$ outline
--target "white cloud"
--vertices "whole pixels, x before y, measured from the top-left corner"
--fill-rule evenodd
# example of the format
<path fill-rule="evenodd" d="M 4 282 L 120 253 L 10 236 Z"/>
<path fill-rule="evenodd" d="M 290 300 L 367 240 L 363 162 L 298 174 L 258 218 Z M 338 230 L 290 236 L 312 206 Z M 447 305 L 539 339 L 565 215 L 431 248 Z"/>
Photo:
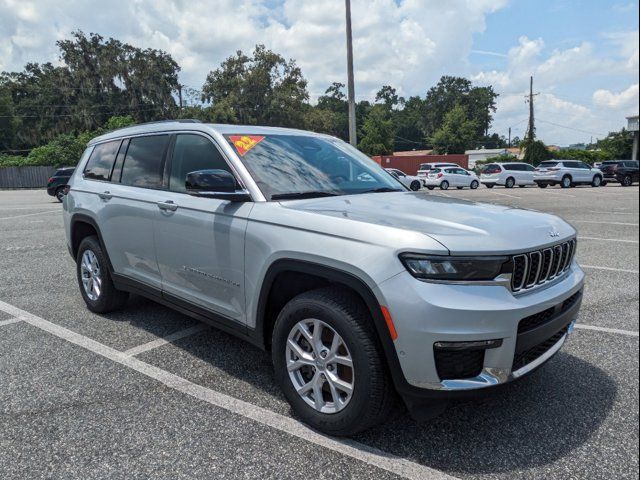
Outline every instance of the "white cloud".
<path fill-rule="evenodd" d="M 619 110 L 626 110 L 637 109 L 639 96 L 639 84 L 637 83 L 618 93 L 603 89 L 596 90 L 593 94 L 593 103 L 598 106 Z M 629 112 L 631 113 L 638 113 L 637 112 Z"/>

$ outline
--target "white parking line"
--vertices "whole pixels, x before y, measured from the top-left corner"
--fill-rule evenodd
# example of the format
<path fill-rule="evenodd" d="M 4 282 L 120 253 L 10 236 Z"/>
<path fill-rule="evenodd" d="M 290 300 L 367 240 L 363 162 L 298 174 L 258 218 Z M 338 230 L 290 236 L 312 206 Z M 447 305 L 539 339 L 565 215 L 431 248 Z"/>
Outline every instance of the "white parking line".
<path fill-rule="evenodd" d="M 604 327 L 600 327 L 589 325 L 581 324 L 577 323 L 573 327 L 580 329 L 596 331 L 618 334 L 635 337 L 639 337 L 639 332 L 637 331 L 624 330 Z"/>
<path fill-rule="evenodd" d="M 27 217 L 30 216 L 39 215 L 47 213 L 55 212 L 55 210 L 51 209 L 51 210 L 34 213 L 4 217 L 0 217 L 0 220 L 14 219 Z"/>
<path fill-rule="evenodd" d="M 546 191 L 545 189 L 545 195 L 547 194 L 563 196 L 566 197 L 577 198 L 577 196 L 575 195 L 570 194 L 566 193 L 562 193 L 557 191 L 552 191 L 547 189 Z"/>
<path fill-rule="evenodd" d="M 199 324 L 194 326 L 174 333 L 162 338 L 157 339 L 141 345 L 132 348 L 124 352 L 127 356 L 135 356 L 139 354 L 162 346 L 167 344 L 198 333 L 208 328 L 208 326 L 204 324 Z"/>
<path fill-rule="evenodd" d="M 3 326 L 17 323 L 22 321 L 24 319 L 20 318 L 13 318 L 9 319 L 0 321 L 0 327 Z"/>
<path fill-rule="evenodd" d="M 387 471 L 393 474 L 412 480 L 447 480 L 455 478 L 442 472 L 349 439 L 337 439 L 318 433 L 294 419 L 193 383 L 183 378 L 142 361 L 105 345 L 8 304 L 0 300 L 0 310 L 15 316 L 20 316 L 31 325 L 94 353 L 141 373 L 171 388 L 220 408 L 333 451 Z"/>
<path fill-rule="evenodd" d="M 603 241 L 609 242 L 626 243 L 633 244 L 637 244 L 640 242 L 636 240 L 615 239 L 607 238 L 590 237 L 586 236 L 579 236 L 578 239 L 581 240 Z"/>
<path fill-rule="evenodd" d="M 583 268 L 598 270 L 609 271 L 627 273 L 635 274 L 639 274 L 640 272 L 638 270 L 622 269 L 615 268 L 609 267 L 597 266 L 579 264 Z"/>
<path fill-rule="evenodd" d="M 508 194 L 492 191 L 491 193 L 496 195 L 508 197 L 512 198 L 521 199 L 522 197 L 514 195 Z"/>
<path fill-rule="evenodd" d="M 0 206 L 0 211 L 4 211 L 25 210 L 34 210 L 42 208 L 50 208 L 51 210 L 52 211 L 60 209 L 61 205 L 57 204 L 51 205 L 44 204 L 46 205 L 23 206 L 17 207 L 6 207 Z"/>
<path fill-rule="evenodd" d="M 579 223 L 596 224 L 607 225 L 628 226 L 633 226 L 637 227 L 640 225 L 637 223 L 615 222 L 590 221 L 588 220 L 573 220 L 570 222 L 575 223 Z"/>

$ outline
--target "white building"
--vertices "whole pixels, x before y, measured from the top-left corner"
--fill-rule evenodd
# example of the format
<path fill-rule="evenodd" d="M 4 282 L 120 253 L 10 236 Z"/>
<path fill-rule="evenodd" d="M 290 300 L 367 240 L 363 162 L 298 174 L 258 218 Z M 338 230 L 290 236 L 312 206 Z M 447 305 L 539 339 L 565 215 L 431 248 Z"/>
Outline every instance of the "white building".
<path fill-rule="evenodd" d="M 477 161 L 485 160 L 485 159 L 501 155 L 506 155 L 510 152 L 505 148 L 499 149 L 485 149 L 484 148 L 477 150 L 469 150 L 465 151 L 465 154 L 468 155 L 469 169 L 474 169 Z"/>

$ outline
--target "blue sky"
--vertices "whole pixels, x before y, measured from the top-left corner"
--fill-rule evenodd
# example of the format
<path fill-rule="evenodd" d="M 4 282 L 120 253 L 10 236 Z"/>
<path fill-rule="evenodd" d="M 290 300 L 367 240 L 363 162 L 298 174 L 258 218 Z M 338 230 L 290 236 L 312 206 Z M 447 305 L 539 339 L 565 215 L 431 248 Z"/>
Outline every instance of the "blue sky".
<path fill-rule="evenodd" d="M 444 74 L 464 75 L 480 85 L 492 85 L 500 95 L 493 129 L 504 136 L 511 125 L 514 135 L 524 135 L 527 111 L 524 99 L 530 74 L 535 76 L 537 134 L 549 144 L 567 145 L 600 137 L 625 125 L 625 116 L 638 113 L 638 1 L 612 0 L 352 0 L 357 99 L 371 99 L 383 84 L 395 86 L 402 95 L 423 95 Z M 298 62 L 308 80 L 312 101 L 333 81 L 346 82 L 344 0 L 136 0 L 112 0 L 99 5 L 83 0 L 48 1 L 44 0 L 0 0 L 0 70 L 19 70 L 29 61 L 58 61 L 55 43 L 77 29 L 114 37 L 140 47 L 160 48 L 170 53 L 182 67 L 180 81 L 187 86 L 200 88 L 208 73 L 238 49 L 249 50 L 258 42 Z"/>

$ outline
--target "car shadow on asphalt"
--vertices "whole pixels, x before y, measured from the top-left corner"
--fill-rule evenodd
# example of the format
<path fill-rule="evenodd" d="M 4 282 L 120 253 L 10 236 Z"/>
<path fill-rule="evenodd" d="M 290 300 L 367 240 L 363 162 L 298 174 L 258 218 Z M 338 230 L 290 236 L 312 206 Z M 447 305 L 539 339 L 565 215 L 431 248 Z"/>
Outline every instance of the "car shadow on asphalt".
<path fill-rule="evenodd" d="M 393 415 L 383 424 L 359 435 L 354 439 L 364 444 L 427 466 L 454 474 L 493 474 L 524 470 L 549 464 L 565 456 L 585 443 L 598 429 L 613 407 L 617 392 L 616 384 L 605 371 L 562 350 L 547 364 L 530 375 L 490 396 L 452 403 L 443 414 L 426 422 L 415 422 L 400 402 Z M 173 342 L 185 354 L 182 359 L 158 350 L 147 352 L 141 359 L 207 387 L 281 413 L 293 415 L 274 380 L 270 354 L 215 328 L 210 328 L 199 334 Z M 196 372 L 187 362 L 195 358 L 218 370 L 214 375 L 211 371 Z M 132 301 L 143 311 L 145 307 L 153 311 L 166 308 L 149 301 L 133 297 Z M 170 310 L 163 315 L 175 315 L 177 322 L 182 324 L 186 317 Z M 139 322 L 138 327 L 153 329 L 153 322 Z M 108 316 L 117 321 L 122 314 L 113 313 Z M 244 391 L 235 390 L 244 385 Z"/>

